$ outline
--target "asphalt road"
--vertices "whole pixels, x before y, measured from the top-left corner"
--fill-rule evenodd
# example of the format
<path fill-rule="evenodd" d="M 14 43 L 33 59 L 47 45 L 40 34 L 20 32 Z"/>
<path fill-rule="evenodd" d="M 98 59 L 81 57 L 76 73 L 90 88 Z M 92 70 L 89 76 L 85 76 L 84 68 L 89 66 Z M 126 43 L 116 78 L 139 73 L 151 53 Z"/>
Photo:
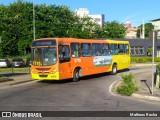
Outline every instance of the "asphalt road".
<path fill-rule="evenodd" d="M 146 71 L 152 67 L 135 68 L 135 67 L 128 70 L 121 72 L 114 76 L 113 75 L 105 74 L 95 75 L 83 78 L 81 81 L 77 82 L 66 81 L 60 82 L 41 82 L 37 81 L 25 84 L 15 86 L 0 90 L 0 111 L 156 111 L 160 110 L 160 104 L 149 103 L 144 101 L 138 100 L 135 98 L 127 97 L 123 97 L 111 94 L 109 91 L 109 86 L 115 81 L 121 79 L 120 74 L 128 72 L 138 73 L 142 71 Z M 115 119 L 113 118 L 90 118 L 86 118 L 92 120 L 97 119 Z M 58 118 L 60 117 L 54 119 L 66 119 L 70 120 L 77 119 L 81 118 Z M 46 119 L 45 117 L 40 119 Z M 52 119 L 54 118 L 46 118 L 48 119 Z M 135 117 L 131 119 L 136 119 Z M 149 119 L 154 119 L 152 118 L 147 118 Z M 147 119 L 145 118 L 141 118 L 142 119 Z M 123 119 L 124 118 L 118 118 Z"/>

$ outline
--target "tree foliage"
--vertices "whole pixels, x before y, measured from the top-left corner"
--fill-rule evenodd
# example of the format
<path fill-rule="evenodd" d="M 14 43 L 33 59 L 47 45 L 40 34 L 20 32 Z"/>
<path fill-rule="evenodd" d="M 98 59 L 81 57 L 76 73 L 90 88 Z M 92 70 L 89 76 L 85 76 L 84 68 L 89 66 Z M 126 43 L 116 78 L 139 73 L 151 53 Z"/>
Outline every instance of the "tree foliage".
<path fill-rule="evenodd" d="M 89 38 L 123 38 L 124 36 L 124 29 L 121 24 L 120 24 L 116 22 L 108 22 L 103 25 L 103 27 L 100 27 L 95 24 L 91 18 L 87 17 L 81 18 L 79 17 L 66 6 L 62 6 L 50 5 L 40 4 L 42 5 L 36 5 L 34 6 L 35 14 L 35 32 L 36 38 L 53 37 L 65 37 L 84 38 L 88 39 Z M 29 2 L 26 2 L 22 0 L 18 0 L 17 2 L 12 3 L 8 6 L 0 5 L 0 35 L 2 39 L 2 43 L 0 43 L 0 57 L 12 56 L 21 55 L 23 54 L 25 49 L 29 46 L 32 46 L 31 45 L 33 38 L 33 4 Z"/>
<path fill-rule="evenodd" d="M 7 55 L 12 56 L 17 55 L 22 52 L 22 51 L 26 46 L 30 44 L 33 38 L 32 32 L 32 4 L 30 3 L 19 1 L 16 3 L 10 4 L 9 6 L 5 6 L 1 5 L 0 8 L 1 10 L 0 17 L 1 15 L 0 24 L 1 22 L 0 27 L 1 28 L 0 35 L 2 39 L 1 48 L 0 46 L 1 51 L 0 56 L 5 56 Z"/>
<path fill-rule="evenodd" d="M 113 22 L 108 22 L 104 23 L 103 27 L 101 28 L 97 28 L 96 31 L 98 37 L 101 38 L 124 38 L 125 36 L 125 31 L 126 31 L 125 27 L 121 24 L 115 21 L 111 21 Z"/>
<path fill-rule="evenodd" d="M 151 23 L 146 23 L 145 25 L 144 23 L 145 33 L 145 38 L 149 38 L 149 32 L 153 30 L 154 29 L 154 25 Z M 138 27 L 139 29 L 137 31 L 137 37 L 141 38 L 140 37 L 142 33 L 142 30 L 143 24 Z"/>

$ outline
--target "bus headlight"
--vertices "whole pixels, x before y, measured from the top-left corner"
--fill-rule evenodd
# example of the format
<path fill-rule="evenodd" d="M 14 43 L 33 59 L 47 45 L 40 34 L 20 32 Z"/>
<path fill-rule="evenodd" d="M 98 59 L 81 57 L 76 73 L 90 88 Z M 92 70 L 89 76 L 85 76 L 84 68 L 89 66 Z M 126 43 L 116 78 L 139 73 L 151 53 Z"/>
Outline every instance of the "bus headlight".
<path fill-rule="evenodd" d="M 35 72 L 32 68 L 31 73 L 36 73 L 36 70 Z"/>
<path fill-rule="evenodd" d="M 57 72 L 58 68 L 56 68 L 51 71 L 52 74 L 56 72 Z"/>

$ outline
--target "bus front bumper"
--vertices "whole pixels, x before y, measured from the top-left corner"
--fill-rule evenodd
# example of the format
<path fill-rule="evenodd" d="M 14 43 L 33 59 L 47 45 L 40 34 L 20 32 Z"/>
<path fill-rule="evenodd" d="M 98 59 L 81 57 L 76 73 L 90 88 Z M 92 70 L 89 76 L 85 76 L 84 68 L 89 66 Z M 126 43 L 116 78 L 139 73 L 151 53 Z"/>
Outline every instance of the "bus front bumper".
<path fill-rule="evenodd" d="M 59 72 L 57 72 L 53 74 L 41 74 L 33 73 L 31 72 L 32 79 L 35 80 L 60 80 L 59 77 Z"/>

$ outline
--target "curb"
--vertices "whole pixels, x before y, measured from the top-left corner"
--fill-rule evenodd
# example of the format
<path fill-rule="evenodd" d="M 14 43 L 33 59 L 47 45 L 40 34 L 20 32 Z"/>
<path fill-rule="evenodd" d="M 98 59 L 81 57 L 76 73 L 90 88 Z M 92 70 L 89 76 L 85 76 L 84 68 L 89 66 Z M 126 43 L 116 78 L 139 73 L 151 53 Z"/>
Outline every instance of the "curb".
<path fill-rule="evenodd" d="M 20 84 L 30 82 L 34 80 L 26 80 L 24 81 L 15 82 L 8 85 L 11 85 L 9 86 Z"/>
<path fill-rule="evenodd" d="M 14 81 L 14 79 L 9 78 L 5 78 L 5 77 L 1 79 L 0 78 L 0 83 L 9 82 L 10 81 Z"/>
<path fill-rule="evenodd" d="M 145 100 L 149 100 L 157 102 L 160 102 L 160 97 L 152 96 L 143 95 L 135 93 L 134 93 L 130 96 L 133 97 L 134 97 Z M 114 90 L 112 89 L 116 89 L 120 83 L 122 81 L 116 81 L 112 83 L 109 87 L 109 91 L 111 94 L 115 96 L 115 95 L 119 95 L 119 94 L 111 92 Z M 125 97 L 125 96 L 124 95 L 124 97 Z"/>
<path fill-rule="evenodd" d="M 117 81 L 119 80 L 115 81 L 109 86 L 109 91 L 113 96 L 117 96 L 120 95 L 115 92 L 113 92 L 118 86 L 121 82 L 122 81 Z"/>
<path fill-rule="evenodd" d="M 137 98 L 149 100 L 160 102 L 160 97 L 151 96 L 136 94 L 138 93 L 133 93 L 132 96 Z"/>
<path fill-rule="evenodd" d="M 143 66 L 152 66 L 151 62 L 150 64 L 131 64 L 130 67 Z M 154 65 L 156 65 L 155 63 Z"/>

